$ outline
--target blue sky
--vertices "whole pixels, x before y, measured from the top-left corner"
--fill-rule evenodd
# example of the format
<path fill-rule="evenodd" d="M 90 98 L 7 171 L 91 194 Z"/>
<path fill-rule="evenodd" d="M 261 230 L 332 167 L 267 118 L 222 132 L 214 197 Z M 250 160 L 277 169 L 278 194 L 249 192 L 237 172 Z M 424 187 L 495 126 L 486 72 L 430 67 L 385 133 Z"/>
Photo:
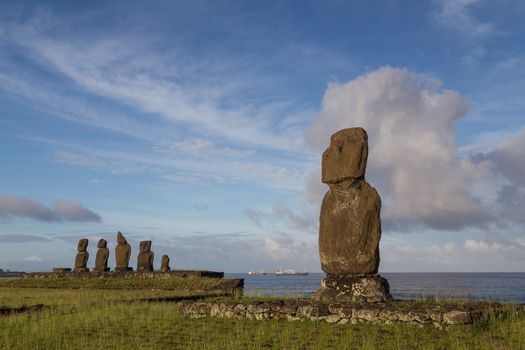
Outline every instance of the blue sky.
<path fill-rule="evenodd" d="M 89 238 L 92 258 L 96 251 L 96 239 L 104 237 L 112 248 L 118 230 L 124 232 L 137 254 L 139 240 L 152 239 L 158 267 L 161 254 L 169 254 L 175 268 L 200 268 L 238 272 L 256 269 L 294 268 L 320 271 L 317 243 L 319 205 L 326 186 L 320 183 L 320 156 L 333 132 L 345 127 L 362 126 L 369 132 L 370 152 L 367 180 L 378 189 L 383 201 L 383 231 L 380 271 L 525 271 L 525 222 L 522 209 L 525 203 L 525 20 L 525 5 L 522 1 L 454 0 L 428 1 L 365 1 L 192 1 L 30 2 L 2 3 L 0 12 L 0 269 L 42 270 L 73 264 L 78 238 Z"/>

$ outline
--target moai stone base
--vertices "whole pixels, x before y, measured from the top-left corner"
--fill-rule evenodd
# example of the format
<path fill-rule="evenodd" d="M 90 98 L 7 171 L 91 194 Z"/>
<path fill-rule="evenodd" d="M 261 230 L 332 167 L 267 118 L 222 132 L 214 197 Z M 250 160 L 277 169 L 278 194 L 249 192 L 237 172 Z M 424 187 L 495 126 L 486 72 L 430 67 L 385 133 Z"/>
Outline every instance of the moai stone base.
<path fill-rule="evenodd" d="M 71 272 L 72 269 L 70 268 L 53 268 L 52 271 L 54 273 L 64 273 Z"/>
<path fill-rule="evenodd" d="M 88 272 L 91 270 L 88 268 L 76 268 L 72 271 L 77 272 Z"/>
<path fill-rule="evenodd" d="M 379 275 L 328 275 L 322 281 L 322 288 L 317 291 L 314 296 L 314 300 L 347 303 L 371 303 L 388 302 L 392 300 L 388 281 Z"/>
<path fill-rule="evenodd" d="M 116 272 L 124 272 L 133 271 L 133 268 L 131 267 L 115 267 L 114 270 Z"/>

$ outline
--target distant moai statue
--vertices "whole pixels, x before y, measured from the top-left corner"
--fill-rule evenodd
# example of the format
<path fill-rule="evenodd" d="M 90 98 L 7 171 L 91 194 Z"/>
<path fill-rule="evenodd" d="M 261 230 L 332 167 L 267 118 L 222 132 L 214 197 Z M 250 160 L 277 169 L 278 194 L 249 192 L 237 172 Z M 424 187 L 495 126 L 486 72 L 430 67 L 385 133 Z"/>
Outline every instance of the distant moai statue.
<path fill-rule="evenodd" d="M 132 267 L 129 267 L 129 262 L 131 254 L 131 246 L 127 243 L 126 239 L 123 234 L 119 231 L 117 234 L 117 245 L 115 249 L 115 258 L 116 264 L 115 271 L 121 272 L 124 271 L 132 271 Z"/>
<path fill-rule="evenodd" d="M 379 194 L 365 179 L 368 151 L 368 136 L 363 128 L 347 128 L 339 131 L 331 136 L 330 145 L 322 155 L 322 182 L 328 185 L 329 189 L 323 198 L 320 214 L 319 241 L 319 250 L 322 270 L 327 274 L 314 298 L 318 300 L 333 300 L 341 302 L 382 302 L 391 300 L 388 281 L 377 274 L 379 263 L 379 243 L 381 236 L 381 222 L 380 218 L 381 200 Z"/>
<path fill-rule="evenodd" d="M 137 271 L 153 271 L 153 266 L 154 254 L 151 250 L 151 246 L 152 242 L 150 240 L 140 241 L 140 251 L 137 258 Z"/>
<path fill-rule="evenodd" d="M 75 260 L 75 266 L 74 271 L 79 272 L 86 272 L 90 270 L 87 267 L 87 263 L 89 258 L 89 254 L 87 251 L 88 243 L 88 239 L 80 239 L 78 243 L 77 251 L 78 250 Z"/>
<path fill-rule="evenodd" d="M 101 272 L 105 272 L 110 270 L 107 265 L 108 265 L 109 251 L 107 247 L 107 241 L 104 239 L 100 239 L 97 244 L 98 249 L 96 257 L 94 271 Z"/>
<path fill-rule="evenodd" d="M 161 261 L 161 265 L 160 270 L 163 272 L 167 272 L 171 270 L 169 265 L 170 261 L 170 259 L 168 255 L 163 255 Z"/>

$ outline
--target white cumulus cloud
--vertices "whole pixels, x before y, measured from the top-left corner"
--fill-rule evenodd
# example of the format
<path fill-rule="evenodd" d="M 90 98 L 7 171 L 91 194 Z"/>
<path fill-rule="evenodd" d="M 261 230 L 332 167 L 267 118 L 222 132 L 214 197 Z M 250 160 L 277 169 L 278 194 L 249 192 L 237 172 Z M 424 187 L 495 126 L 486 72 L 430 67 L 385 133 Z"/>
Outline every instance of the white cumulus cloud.
<path fill-rule="evenodd" d="M 342 128 L 361 126 L 367 130 L 369 137 L 369 160 L 367 173 L 371 183 L 378 188 L 384 203 L 383 218 L 391 225 L 401 226 L 422 225 L 438 229 L 458 229 L 473 225 L 482 225 L 491 219 L 483 205 L 481 198 L 475 195 L 475 186 L 485 181 L 490 173 L 490 164 L 486 162 L 474 162 L 469 157 L 458 157 L 454 126 L 456 121 L 466 116 L 468 109 L 468 102 L 455 91 L 441 89 L 439 81 L 398 68 L 384 67 L 344 84 L 331 84 L 324 95 L 322 110 L 317 116 L 309 132 L 309 141 L 321 151 L 328 145 L 331 134 Z M 309 191 L 319 191 L 317 186 Z"/>

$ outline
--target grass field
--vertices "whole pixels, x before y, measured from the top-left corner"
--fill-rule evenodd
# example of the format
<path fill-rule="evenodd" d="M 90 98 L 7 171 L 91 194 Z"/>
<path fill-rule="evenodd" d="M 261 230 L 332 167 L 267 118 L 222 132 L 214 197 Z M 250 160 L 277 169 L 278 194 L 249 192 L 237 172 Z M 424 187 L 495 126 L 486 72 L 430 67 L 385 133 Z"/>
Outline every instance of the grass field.
<path fill-rule="evenodd" d="M 376 325 L 370 324 L 348 325 L 337 325 L 314 321 L 258 321 L 208 318 L 194 319 L 181 317 L 176 304 L 167 302 L 145 302 L 138 299 L 181 295 L 181 292 L 170 291 L 20 288 L 0 287 L 0 307 L 15 307 L 45 304 L 45 308 L 36 312 L 0 315 L 0 349 L 190 349 L 366 349 L 525 349 L 525 314 L 514 314 L 505 319 L 492 319 L 485 323 L 472 326 L 458 326 L 443 330 L 405 325 Z"/>

